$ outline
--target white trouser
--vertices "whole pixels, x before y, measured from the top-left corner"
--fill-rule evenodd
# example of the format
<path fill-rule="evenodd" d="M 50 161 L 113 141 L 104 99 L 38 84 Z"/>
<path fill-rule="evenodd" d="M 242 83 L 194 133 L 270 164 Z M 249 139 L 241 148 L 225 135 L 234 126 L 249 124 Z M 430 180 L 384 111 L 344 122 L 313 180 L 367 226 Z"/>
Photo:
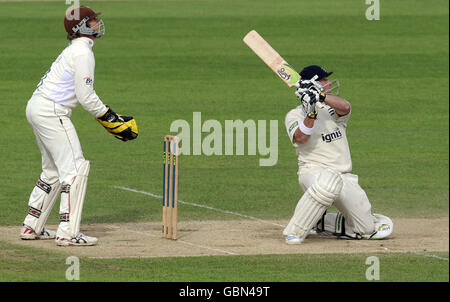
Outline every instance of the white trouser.
<path fill-rule="evenodd" d="M 71 110 L 64 107 L 44 98 L 34 95 L 28 102 L 26 109 L 26 117 L 32 128 L 36 137 L 37 144 L 41 152 L 42 158 L 42 172 L 40 176 L 41 180 L 48 184 L 52 184 L 59 181 L 63 187 L 72 184 L 74 178 L 77 174 L 78 169 L 85 160 L 82 151 L 79 139 L 73 124 L 70 119 L 71 114 Z M 60 217 L 66 217 L 69 210 L 68 194 L 61 193 Z M 70 228 L 67 219 L 61 219 L 57 234 L 61 236 L 70 234 Z M 30 196 L 29 205 L 32 206 L 37 203 L 36 196 L 39 189 L 35 188 Z M 27 215 L 25 222 L 32 220 L 38 218 Z"/>
<path fill-rule="evenodd" d="M 343 181 L 343 186 L 338 198 L 334 201 L 333 205 L 345 216 L 346 222 L 353 232 L 361 235 L 368 234 L 372 234 L 375 230 L 374 218 L 371 211 L 371 204 L 365 192 L 358 183 L 358 176 L 350 173 L 341 174 Z M 299 172 L 299 182 L 304 192 L 315 182 L 318 176 L 324 168 L 316 166 L 310 166 L 306 168 L 301 168 Z"/>

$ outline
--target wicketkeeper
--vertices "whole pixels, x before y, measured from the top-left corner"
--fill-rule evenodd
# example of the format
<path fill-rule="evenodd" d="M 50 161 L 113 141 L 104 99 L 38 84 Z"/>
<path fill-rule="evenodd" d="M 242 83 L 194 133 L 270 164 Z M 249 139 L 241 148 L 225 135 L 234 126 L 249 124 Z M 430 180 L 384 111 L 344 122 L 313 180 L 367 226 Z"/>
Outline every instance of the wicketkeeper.
<path fill-rule="evenodd" d="M 302 79 L 296 92 L 297 97 L 301 100 L 301 105 L 291 111 L 286 115 L 285 124 L 291 142 L 296 149 L 299 167 L 298 174 L 300 185 L 304 192 L 297 205 L 294 213 L 289 223 L 282 233 L 286 236 L 286 244 L 301 244 L 311 231 L 322 232 L 342 238 L 361 239 L 380 239 L 385 238 L 393 232 L 393 223 L 390 218 L 379 214 L 372 214 L 371 204 L 365 192 L 358 183 L 358 176 L 350 173 L 352 169 L 352 163 L 346 133 L 347 124 L 351 113 L 350 103 L 336 94 L 339 87 L 339 82 L 332 83 L 328 78 L 333 72 L 327 72 L 319 66 L 313 65 L 304 68 L 300 74 Z M 326 211 L 332 204 L 340 211 L 337 213 L 327 213 Z"/>
<path fill-rule="evenodd" d="M 134 140 L 139 133 L 134 117 L 118 115 L 107 105 L 102 102 L 94 90 L 94 77 L 95 61 L 93 51 L 94 41 L 105 34 L 104 22 L 96 17 L 100 15 L 84 5 L 67 11 L 64 20 L 64 25 L 67 32 L 67 38 L 70 42 L 43 76 L 26 107 L 26 117 L 34 132 L 42 157 L 42 172 L 29 198 L 29 208 L 21 230 L 21 239 L 55 239 L 57 245 L 66 246 L 96 245 L 98 238 L 83 235 L 80 231 L 80 224 L 90 165 L 89 161 L 84 158 L 76 131 L 70 119 L 73 110 L 79 103 L 113 136 L 123 141 Z M 60 196 L 60 223 L 56 233 L 45 228 L 45 224 L 58 196 Z"/>

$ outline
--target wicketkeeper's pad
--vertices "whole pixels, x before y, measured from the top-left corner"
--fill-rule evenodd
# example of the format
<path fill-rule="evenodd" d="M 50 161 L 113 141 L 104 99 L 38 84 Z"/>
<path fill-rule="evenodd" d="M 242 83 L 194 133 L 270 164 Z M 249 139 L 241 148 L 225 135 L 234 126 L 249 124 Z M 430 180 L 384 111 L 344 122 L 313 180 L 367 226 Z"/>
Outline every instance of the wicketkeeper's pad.
<path fill-rule="evenodd" d="M 34 230 L 36 234 L 40 234 L 51 212 L 56 200 L 59 196 L 61 185 L 58 180 L 52 184 L 45 182 L 41 179 L 39 179 L 36 184 L 36 186 L 32 192 L 30 197 L 28 214 L 25 219 L 24 223 L 30 227 Z"/>
<path fill-rule="evenodd" d="M 87 185 L 88 177 L 90 169 L 90 162 L 86 159 L 79 168 L 78 173 L 74 179 L 73 183 L 69 186 L 69 199 L 68 197 L 70 211 L 69 215 L 69 222 L 71 234 L 72 237 L 76 237 L 78 234 L 80 229 L 80 225 L 85 196 Z"/>

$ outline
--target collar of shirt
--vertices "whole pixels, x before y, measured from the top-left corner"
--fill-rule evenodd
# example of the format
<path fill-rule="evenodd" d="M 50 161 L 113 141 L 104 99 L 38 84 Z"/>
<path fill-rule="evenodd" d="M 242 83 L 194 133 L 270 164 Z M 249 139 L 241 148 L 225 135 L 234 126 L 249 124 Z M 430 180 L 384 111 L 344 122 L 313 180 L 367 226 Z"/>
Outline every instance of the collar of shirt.
<path fill-rule="evenodd" d="M 71 42 L 74 43 L 83 43 L 87 44 L 90 48 L 92 48 L 95 42 L 91 39 L 86 37 L 80 37 L 75 39 Z"/>

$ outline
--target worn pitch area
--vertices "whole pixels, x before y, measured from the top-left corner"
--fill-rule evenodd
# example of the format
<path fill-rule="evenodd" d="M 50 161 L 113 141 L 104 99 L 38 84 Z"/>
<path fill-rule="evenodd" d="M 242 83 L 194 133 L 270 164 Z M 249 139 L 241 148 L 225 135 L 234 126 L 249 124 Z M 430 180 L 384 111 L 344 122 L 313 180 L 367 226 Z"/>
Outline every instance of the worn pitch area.
<path fill-rule="evenodd" d="M 161 235 L 161 222 L 152 222 L 97 224 L 82 224 L 81 229 L 86 235 L 99 237 L 99 245 L 90 247 L 58 247 L 53 240 L 36 240 L 28 241 L 19 239 L 20 227 L 16 226 L 0 227 L 0 240 L 16 244 L 44 249 L 67 254 L 95 258 L 112 258 L 167 257 L 220 255 L 301 254 L 348 253 L 405 252 L 418 252 L 449 251 L 449 221 L 447 217 L 434 219 L 410 218 L 402 218 L 394 219 L 394 231 L 391 238 L 383 240 L 354 240 L 338 239 L 321 235 L 310 235 L 302 245 L 285 245 L 282 233 L 282 225 L 286 225 L 287 221 L 226 220 L 222 221 L 180 221 L 178 231 L 179 236 L 178 240 L 163 239 Z M 48 226 L 49 229 L 56 229 L 56 226 Z"/>

